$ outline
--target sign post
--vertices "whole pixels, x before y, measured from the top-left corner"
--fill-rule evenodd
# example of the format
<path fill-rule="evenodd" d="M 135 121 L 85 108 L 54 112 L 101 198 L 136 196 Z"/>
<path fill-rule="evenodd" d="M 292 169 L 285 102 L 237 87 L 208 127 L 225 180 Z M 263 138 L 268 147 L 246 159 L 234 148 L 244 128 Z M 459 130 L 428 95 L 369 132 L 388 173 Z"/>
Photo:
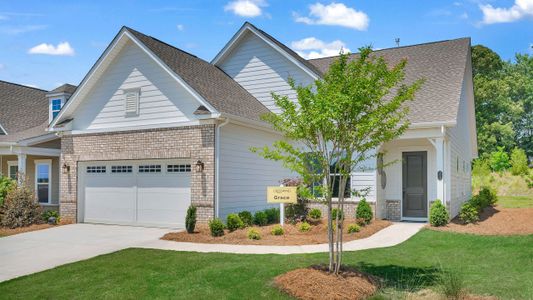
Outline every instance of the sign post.
<path fill-rule="evenodd" d="M 267 187 L 267 203 L 280 203 L 280 223 L 283 227 L 284 223 L 284 203 L 290 203 L 294 204 L 297 203 L 297 187 L 285 187 L 281 186 L 281 187 L 275 186 L 277 187 Z"/>

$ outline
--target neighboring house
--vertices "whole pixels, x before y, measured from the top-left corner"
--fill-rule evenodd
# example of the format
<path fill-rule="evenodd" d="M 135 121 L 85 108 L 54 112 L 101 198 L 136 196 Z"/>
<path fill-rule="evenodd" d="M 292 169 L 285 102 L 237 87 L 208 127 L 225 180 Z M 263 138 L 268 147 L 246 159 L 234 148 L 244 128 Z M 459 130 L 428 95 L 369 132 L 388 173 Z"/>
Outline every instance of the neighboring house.
<path fill-rule="evenodd" d="M 39 89 L 7 82 L 0 81 L 0 174 L 22 181 L 34 190 L 39 204 L 50 209 L 59 209 L 59 171 L 60 139 L 55 133 L 45 131 L 53 117 L 58 114 L 62 106 L 76 87 L 67 84 L 49 92 Z"/>
<path fill-rule="evenodd" d="M 124 26 L 77 88 L 50 125 L 49 130 L 61 135 L 60 212 L 63 219 L 72 221 L 174 227 L 183 227 L 186 209 L 191 204 L 197 206 L 199 220 L 204 222 L 214 217 L 224 217 L 229 213 L 245 210 L 255 211 L 266 207 L 266 186 L 279 184 L 279 180 L 294 175 L 279 163 L 265 160 L 250 151 L 250 146 L 261 147 L 283 138 L 259 118 L 263 114 L 276 110 L 270 92 L 296 97 L 287 80 L 292 77 L 298 84 L 308 84 L 321 77 L 334 58 L 306 60 L 272 37 L 247 22 L 210 63 L 156 39 Z M 398 220 L 427 220 L 430 202 L 442 198 L 453 216 L 457 214 L 461 203 L 471 195 L 470 162 L 477 154 L 469 38 L 453 40 L 375 51 L 391 63 L 407 58 L 406 83 L 424 77 L 425 83 L 410 106 L 411 127 L 402 137 L 377 149 L 381 158 L 365 162 L 366 167 L 352 174 L 351 188 L 370 188 L 367 198 L 375 208 L 377 217 Z M 382 159 L 386 162 L 404 160 L 384 169 L 377 170 L 377 161 Z M 358 199 L 352 197 L 348 209 L 353 210 Z"/>

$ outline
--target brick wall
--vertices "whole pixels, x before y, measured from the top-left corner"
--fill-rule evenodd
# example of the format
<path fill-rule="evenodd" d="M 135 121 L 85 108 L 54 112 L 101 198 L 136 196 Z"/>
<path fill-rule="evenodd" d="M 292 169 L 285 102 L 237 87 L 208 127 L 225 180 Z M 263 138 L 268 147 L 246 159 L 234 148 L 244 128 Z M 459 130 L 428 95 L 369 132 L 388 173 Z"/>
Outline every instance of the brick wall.
<path fill-rule="evenodd" d="M 204 163 L 204 171 L 200 173 L 193 169 L 191 175 L 191 203 L 198 207 L 197 213 L 199 222 L 206 222 L 214 217 L 215 145 L 215 125 L 199 125 L 186 127 L 129 131 L 109 133 L 101 133 L 78 135 L 66 135 L 62 137 L 61 142 L 62 151 L 61 158 L 61 166 L 65 163 L 70 167 L 70 171 L 66 173 L 62 171 L 60 177 L 60 212 L 63 220 L 75 222 L 77 218 L 77 166 L 80 161 L 137 159 L 168 159 L 175 158 L 190 159 L 192 166 L 198 159 Z"/>
<path fill-rule="evenodd" d="M 358 202 L 354 201 L 348 201 L 344 203 L 344 215 L 348 218 L 355 218 L 356 209 L 357 209 Z M 309 209 L 317 208 L 321 210 L 322 214 L 323 217 L 327 217 L 327 205 L 325 204 L 314 202 L 312 202 L 308 204 Z M 370 206 L 374 215 L 374 219 L 376 216 L 376 207 L 375 202 L 367 202 Z M 336 208 L 337 202 L 333 202 L 333 208 Z"/>

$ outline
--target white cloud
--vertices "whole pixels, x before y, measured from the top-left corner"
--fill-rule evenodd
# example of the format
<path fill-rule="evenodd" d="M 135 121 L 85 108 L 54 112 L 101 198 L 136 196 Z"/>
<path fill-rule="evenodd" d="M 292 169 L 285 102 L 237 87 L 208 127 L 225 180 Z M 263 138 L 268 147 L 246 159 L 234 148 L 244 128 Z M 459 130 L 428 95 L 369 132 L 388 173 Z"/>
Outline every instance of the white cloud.
<path fill-rule="evenodd" d="M 75 53 L 74 49 L 72 48 L 68 42 L 63 42 L 55 46 L 53 44 L 49 44 L 43 43 L 36 46 L 28 50 L 29 55 L 30 54 L 43 54 L 48 55 L 69 56 L 73 56 Z"/>
<path fill-rule="evenodd" d="M 177 24 L 177 26 L 176 26 L 179 31 L 183 31 L 185 28 L 183 24 Z"/>
<path fill-rule="evenodd" d="M 256 17 L 262 15 L 262 7 L 268 6 L 267 5 L 266 1 L 262 0 L 235 0 L 228 3 L 224 8 L 225 11 L 231 11 L 235 14 L 239 16 L 246 17 Z"/>
<path fill-rule="evenodd" d="M 300 40 L 291 42 L 291 48 L 295 50 L 298 54 L 304 58 L 309 59 L 331 56 L 339 55 L 340 50 L 343 49 L 344 52 L 350 52 L 350 49 L 347 48 L 344 42 L 337 40 L 328 43 L 314 37 L 310 37 Z"/>
<path fill-rule="evenodd" d="M 513 6 L 509 8 L 504 8 L 494 7 L 489 4 L 481 5 L 479 6 L 483 14 L 483 19 L 482 23 L 486 24 L 503 23 L 513 22 L 525 18 L 529 18 L 533 17 L 533 0 L 516 0 Z"/>
<path fill-rule="evenodd" d="M 341 3 L 336 3 L 334 2 L 326 6 L 320 3 L 312 4 L 309 8 L 310 12 L 308 17 L 303 17 L 296 14 L 294 15 L 296 23 L 297 22 L 313 25 L 333 25 L 346 27 L 358 30 L 367 30 L 369 23 L 369 17 L 362 11 L 358 11 Z"/>

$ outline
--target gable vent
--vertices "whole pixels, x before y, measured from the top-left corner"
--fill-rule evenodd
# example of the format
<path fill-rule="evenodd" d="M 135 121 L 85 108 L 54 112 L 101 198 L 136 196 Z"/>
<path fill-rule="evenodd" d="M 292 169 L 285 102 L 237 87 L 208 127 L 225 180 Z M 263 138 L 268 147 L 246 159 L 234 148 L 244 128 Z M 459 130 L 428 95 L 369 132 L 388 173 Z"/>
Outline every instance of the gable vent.
<path fill-rule="evenodd" d="M 126 116 L 137 116 L 139 113 L 139 90 L 125 90 L 124 93 L 125 108 L 125 112 Z"/>

